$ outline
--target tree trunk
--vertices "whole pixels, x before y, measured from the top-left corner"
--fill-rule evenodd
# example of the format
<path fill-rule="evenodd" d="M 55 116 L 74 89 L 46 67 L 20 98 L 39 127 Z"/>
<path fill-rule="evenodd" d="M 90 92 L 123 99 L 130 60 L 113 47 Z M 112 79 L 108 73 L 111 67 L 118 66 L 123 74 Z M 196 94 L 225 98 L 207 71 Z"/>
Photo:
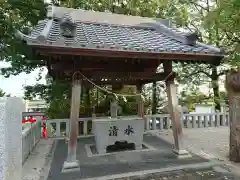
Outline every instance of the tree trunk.
<path fill-rule="evenodd" d="M 217 73 L 217 66 L 212 66 L 212 75 L 211 73 L 212 86 L 214 98 L 215 108 L 215 110 L 219 110 L 219 111 L 221 110 L 220 99 L 219 90 L 219 86 L 218 81 L 219 77 Z"/>
<path fill-rule="evenodd" d="M 157 112 L 157 97 L 156 93 L 157 89 L 156 91 L 157 86 L 156 82 L 153 82 L 152 87 L 153 91 L 152 96 L 152 114 L 156 114 Z"/>
<path fill-rule="evenodd" d="M 227 90 L 229 101 L 229 112 L 230 128 L 229 157 L 230 161 L 239 162 L 240 162 L 240 115 L 240 85 L 239 81 L 237 81 L 235 80 L 240 78 L 240 72 L 234 72 L 235 71 L 232 72 L 226 76 L 226 84 L 225 86 Z M 237 86 L 237 90 L 236 88 Z"/>

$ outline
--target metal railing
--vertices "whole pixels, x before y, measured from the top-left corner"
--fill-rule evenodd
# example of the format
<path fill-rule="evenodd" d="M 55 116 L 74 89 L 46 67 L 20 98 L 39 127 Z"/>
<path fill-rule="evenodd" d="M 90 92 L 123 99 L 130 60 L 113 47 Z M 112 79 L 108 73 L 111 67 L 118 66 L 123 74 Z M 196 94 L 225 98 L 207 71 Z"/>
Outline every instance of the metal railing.
<path fill-rule="evenodd" d="M 38 122 L 31 124 L 26 124 L 23 130 L 22 131 L 22 162 L 23 164 L 31 153 L 33 149 L 39 141 L 41 137 L 41 123 L 39 120 Z"/>
<path fill-rule="evenodd" d="M 204 113 L 200 114 L 182 114 L 181 121 L 182 127 L 185 128 L 196 128 L 213 127 L 228 126 L 229 124 L 229 116 L 228 114 L 220 113 Z M 156 114 L 154 115 L 146 115 L 145 124 L 145 131 L 155 130 L 170 129 L 172 126 L 172 122 L 169 114 Z M 52 129 L 48 129 L 48 137 L 64 137 L 68 136 L 69 130 L 69 119 L 55 119 L 51 120 L 47 120 L 47 127 Z M 92 117 L 88 117 L 86 118 L 79 118 L 79 136 L 84 136 L 91 135 L 92 133 Z M 109 118 L 107 117 L 96 117 L 99 118 Z"/>

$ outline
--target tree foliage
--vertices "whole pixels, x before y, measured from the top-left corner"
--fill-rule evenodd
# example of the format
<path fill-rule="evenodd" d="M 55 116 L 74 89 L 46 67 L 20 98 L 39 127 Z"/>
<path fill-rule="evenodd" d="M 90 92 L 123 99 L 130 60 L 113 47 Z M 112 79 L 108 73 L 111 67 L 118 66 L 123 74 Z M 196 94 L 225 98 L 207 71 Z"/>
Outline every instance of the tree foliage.
<path fill-rule="evenodd" d="M 239 66 L 240 60 L 240 9 L 240 1 L 238 0 L 218 0 L 217 3 L 217 7 L 208 13 L 205 23 L 206 24 L 212 23 L 210 22 L 216 22 L 218 27 L 219 27 L 223 33 L 221 37 L 225 39 L 224 44 L 225 49 L 228 53 L 228 59 L 231 65 L 238 66 Z"/>
<path fill-rule="evenodd" d="M 70 92 L 71 92 L 69 83 L 64 83 L 56 81 L 46 85 L 44 84 L 37 84 L 33 86 L 26 86 L 25 89 L 25 99 L 30 100 L 32 100 L 36 98 L 44 99 L 49 106 L 48 112 L 49 117 L 54 118 L 67 118 L 69 117 L 70 107 Z"/>
<path fill-rule="evenodd" d="M 2 92 L 4 91 L 0 89 L 0 97 L 4 97 L 6 93 L 4 92 Z"/>
<path fill-rule="evenodd" d="M 43 19 L 46 11 L 45 6 L 43 0 L 21 0 L 23 1 L 15 0 L 5 0 L 0 2 L 0 60 L 8 62 L 11 64 L 11 67 L 5 68 L 2 69 L 2 73 L 7 77 L 11 75 L 16 75 L 22 72 L 29 73 L 36 68 L 44 65 L 44 63 L 36 61 L 31 57 L 31 52 L 28 46 L 22 43 L 21 40 L 16 38 L 16 30 L 20 30 L 26 33 L 35 25 L 36 25 L 39 19 Z"/>
<path fill-rule="evenodd" d="M 203 93 L 198 90 L 200 89 L 197 89 L 193 91 L 189 91 L 183 90 L 185 91 L 181 91 L 180 96 L 179 103 L 180 105 L 185 106 L 186 105 L 189 111 L 193 111 L 195 110 L 195 106 L 196 104 L 200 104 L 205 102 L 207 103 L 209 101 L 210 97 Z"/>
<path fill-rule="evenodd" d="M 199 36 L 199 40 L 207 44 L 211 44 L 217 47 L 225 50 L 225 52 L 232 52 L 233 55 L 236 52 L 233 47 L 233 43 L 231 39 L 230 40 L 226 33 L 227 31 L 223 28 L 221 20 L 225 18 L 224 16 L 220 17 L 220 9 L 221 0 L 211 1 L 213 0 L 181 0 L 188 7 L 189 11 L 189 20 L 186 24 L 186 28 L 190 30 L 198 32 Z M 214 100 L 216 109 L 220 110 L 219 97 L 220 99 L 219 88 L 219 81 L 221 76 L 225 75 L 226 70 L 228 70 L 230 65 L 234 60 L 228 55 L 222 62 L 220 66 L 209 65 L 183 64 L 177 67 L 176 69 L 179 74 L 179 78 L 178 79 L 181 84 L 187 83 L 188 86 L 197 86 L 203 84 L 205 84 L 212 89 L 212 99 Z"/>
<path fill-rule="evenodd" d="M 193 89 L 204 84 L 210 84 L 213 91 L 213 95 L 208 96 L 214 100 L 219 110 L 219 99 L 223 98 L 219 90 L 219 78 L 224 75 L 225 71 L 231 65 L 237 65 L 239 62 L 240 37 L 239 30 L 240 26 L 239 13 L 240 5 L 239 0 L 139 0 L 62 0 L 58 1 L 56 0 L 52 2 L 56 5 L 68 7 L 99 11 L 105 11 L 130 15 L 136 15 L 156 18 L 171 19 L 176 26 L 192 31 L 198 32 L 199 36 L 199 41 L 209 44 L 224 48 L 228 55 L 220 66 L 200 65 L 190 64 L 175 65 L 175 70 L 179 74 L 178 83 L 187 85 L 188 89 Z M 22 72 L 29 73 L 36 68 L 45 66 L 44 60 L 36 60 L 31 57 L 31 52 L 29 48 L 15 37 L 16 28 L 26 33 L 40 20 L 44 18 L 46 12 L 45 5 L 43 0 L 26 0 L 22 1 L 14 0 L 7 0 L 5 1 L 0 1 L 0 59 L 10 63 L 12 67 L 3 69 L 2 72 L 5 76 L 16 75 Z M 32 87 L 28 86 L 25 93 L 27 99 L 38 97 L 45 99 L 50 103 L 50 109 L 53 113 L 52 116 L 57 117 L 55 112 L 60 112 L 58 116 L 68 116 L 68 111 L 70 104 L 70 100 L 71 85 L 67 82 L 51 82 L 46 85 L 38 84 Z M 87 107 L 98 107 L 96 111 L 103 111 L 109 102 L 111 98 L 104 93 L 96 90 L 96 88 L 85 88 L 82 93 L 83 105 Z M 161 83 L 156 83 L 156 87 L 157 106 L 162 106 L 166 101 L 166 97 L 164 87 Z M 144 89 L 147 101 L 147 106 L 152 98 L 148 93 L 152 91 L 150 86 Z M 119 100 L 122 106 L 126 105 L 126 110 L 128 105 L 120 98 Z M 129 98 L 128 102 L 134 102 L 134 99 Z M 203 97 L 200 92 L 199 97 Z M 198 95 L 193 93 L 194 97 Z M 183 102 L 188 103 L 185 99 Z"/>
<path fill-rule="evenodd" d="M 4 92 L 1 88 L 0 91 L 0 97 L 10 97 L 11 95 L 10 94 L 6 94 L 6 92 Z"/>

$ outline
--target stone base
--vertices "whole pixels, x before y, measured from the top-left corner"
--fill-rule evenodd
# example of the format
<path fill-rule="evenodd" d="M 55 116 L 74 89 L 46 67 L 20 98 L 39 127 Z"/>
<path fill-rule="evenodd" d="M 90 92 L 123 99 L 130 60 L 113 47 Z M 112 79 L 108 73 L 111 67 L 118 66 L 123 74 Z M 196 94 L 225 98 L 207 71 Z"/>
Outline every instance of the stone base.
<path fill-rule="evenodd" d="M 184 149 L 179 150 L 177 149 L 173 149 L 173 153 L 179 158 L 188 158 L 192 157 L 187 150 L 182 150 Z"/>
<path fill-rule="evenodd" d="M 140 146 L 135 148 L 137 149 L 141 149 L 140 144 L 142 147 L 143 140 L 144 126 L 144 122 L 141 118 L 135 117 L 121 117 L 120 119 L 116 118 L 106 119 L 108 118 L 98 119 L 94 119 L 93 122 L 93 133 L 95 138 L 96 148 L 99 154 L 105 154 L 107 146 L 112 145 L 114 145 L 117 141 L 122 142 L 126 141 L 129 143 L 133 143 L 138 146 L 139 145 Z M 118 128 L 116 137 L 115 132 L 114 128 Z M 109 131 L 110 129 L 110 133 L 109 135 Z"/>
<path fill-rule="evenodd" d="M 63 165 L 62 172 L 69 172 L 76 171 L 80 171 L 80 166 L 78 161 L 77 160 L 75 161 L 69 162 L 65 161 Z"/>
<path fill-rule="evenodd" d="M 135 150 L 139 150 L 144 149 L 142 147 L 142 143 L 141 145 L 135 145 Z"/>
<path fill-rule="evenodd" d="M 107 153 L 106 148 L 104 148 L 96 150 L 98 151 L 98 154 L 106 154 Z"/>

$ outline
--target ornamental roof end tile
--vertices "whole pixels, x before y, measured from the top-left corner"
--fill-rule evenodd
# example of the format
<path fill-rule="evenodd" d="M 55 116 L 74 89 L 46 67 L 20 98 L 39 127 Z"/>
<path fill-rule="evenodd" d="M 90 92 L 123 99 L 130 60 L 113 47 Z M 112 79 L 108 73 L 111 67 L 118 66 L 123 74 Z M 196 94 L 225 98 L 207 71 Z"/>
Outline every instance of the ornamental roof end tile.
<path fill-rule="evenodd" d="M 114 50 L 132 51 L 153 52 L 191 53 L 199 54 L 200 53 L 204 54 L 219 55 L 223 56 L 223 52 L 218 48 L 212 46 L 197 42 L 198 38 L 197 33 L 185 33 L 172 27 L 171 21 L 137 16 L 131 16 L 102 12 L 86 11 L 81 9 L 77 9 L 49 6 L 47 14 L 47 19 L 39 21 L 38 25 L 33 30 L 28 36 L 18 31 L 16 32 L 16 36 L 27 42 L 28 44 L 32 44 L 45 46 L 49 45 L 58 47 L 87 48 L 107 49 Z"/>

